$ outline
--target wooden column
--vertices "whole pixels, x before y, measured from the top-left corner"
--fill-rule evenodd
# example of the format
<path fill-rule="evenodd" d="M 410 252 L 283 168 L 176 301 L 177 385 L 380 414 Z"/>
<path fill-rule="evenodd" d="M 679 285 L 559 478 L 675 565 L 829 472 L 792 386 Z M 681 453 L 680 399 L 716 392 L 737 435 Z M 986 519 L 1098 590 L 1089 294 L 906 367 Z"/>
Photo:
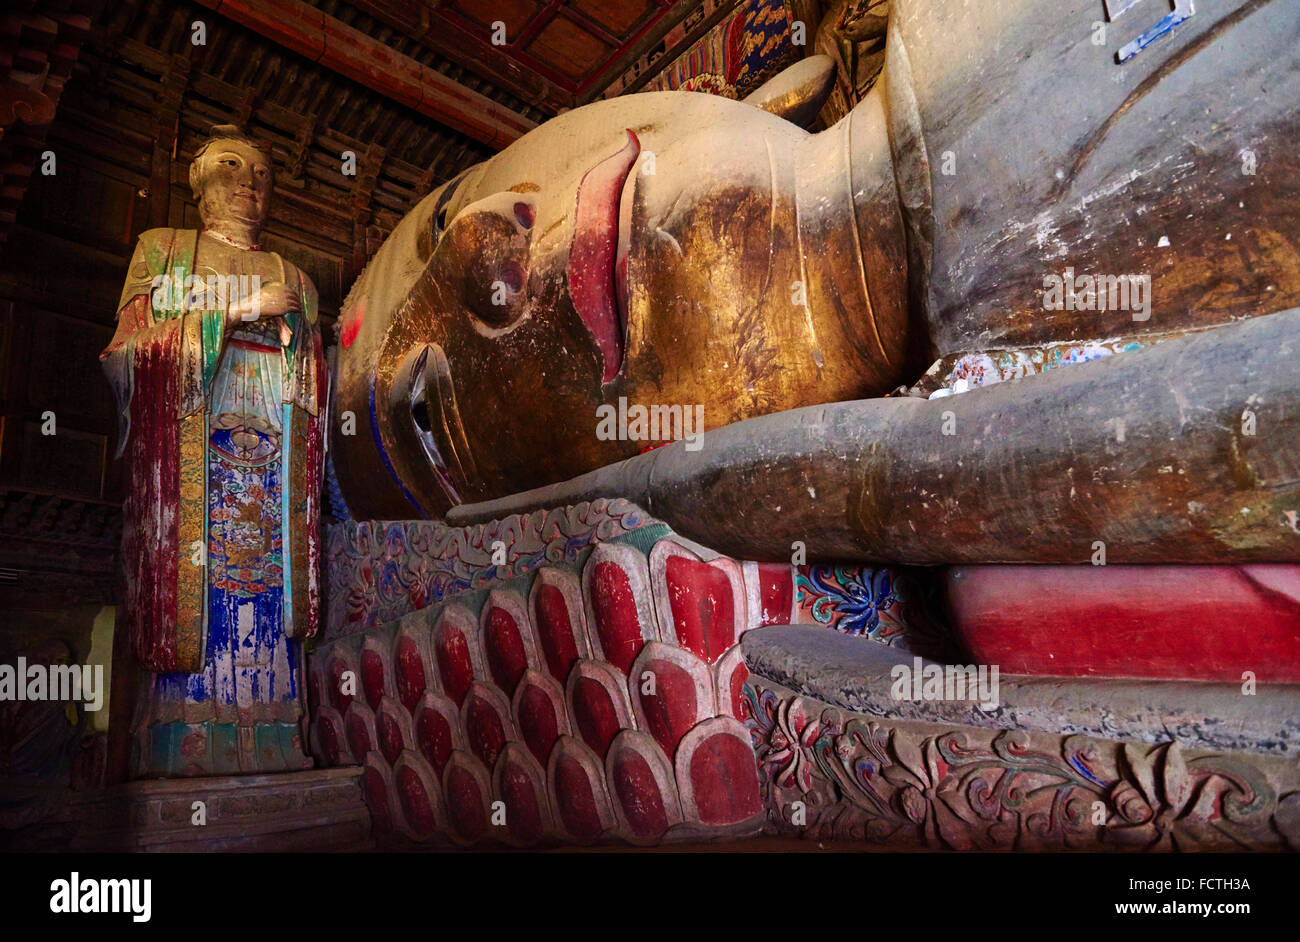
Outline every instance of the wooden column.
<path fill-rule="evenodd" d="M 188 47 L 186 53 L 172 56 L 171 68 L 163 77 L 157 99 L 157 108 L 153 125 L 154 145 L 151 162 L 148 212 L 150 229 L 169 226 L 172 165 L 175 158 L 179 134 L 181 108 L 189 82 L 191 63 L 190 51 Z"/>

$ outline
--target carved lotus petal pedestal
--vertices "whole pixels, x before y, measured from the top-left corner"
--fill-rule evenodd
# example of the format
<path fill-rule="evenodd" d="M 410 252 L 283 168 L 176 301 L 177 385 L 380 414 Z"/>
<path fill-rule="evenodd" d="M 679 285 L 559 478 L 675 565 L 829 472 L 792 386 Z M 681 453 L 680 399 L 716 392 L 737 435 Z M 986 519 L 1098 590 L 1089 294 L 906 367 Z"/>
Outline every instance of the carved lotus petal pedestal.
<path fill-rule="evenodd" d="M 146 852 L 345 852 L 371 849 L 371 816 L 361 792 L 362 769 L 337 768 L 268 775 L 200 777 L 130 782 L 74 798 L 80 829 L 72 844 L 74 850 L 109 852 L 127 851 Z"/>
<path fill-rule="evenodd" d="M 744 717 L 746 669 L 738 642 L 745 631 L 766 622 L 824 618 L 849 591 L 828 575 L 800 609 L 794 566 L 743 564 L 676 538 L 668 528 L 625 502 L 603 500 L 461 528 L 419 521 L 353 523 L 335 528 L 330 552 L 331 621 L 308 661 L 312 753 L 324 766 L 364 766 L 364 791 L 380 847 L 539 846 L 730 840 L 756 835 L 764 828 L 761 783 Z M 492 563 L 497 541 L 506 549 L 505 565 Z"/>
<path fill-rule="evenodd" d="M 1223 851 L 1300 849 L 1300 771 L 1293 757 L 1300 730 L 1300 686 L 1261 684 L 1253 696 L 1244 696 L 1240 684 L 1000 676 L 997 706 L 986 712 L 970 701 L 893 699 L 897 665 L 913 670 L 923 662 L 904 651 L 831 632 L 813 633 L 804 626 L 778 626 L 750 631 L 741 644 L 752 676 L 745 689 L 770 831 L 817 840 L 866 841 L 876 845 L 938 849 Z"/>
<path fill-rule="evenodd" d="M 626 501 L 599 499 L 462 526 L 420 520 L 339 524 L 331 535 L 329 624 L 308 660 L 312 754 L 325 766 L 364 768 L 364 792 L 381 848 L 635 844 L 737 840 L 763 833 L 903 847 L 1029 849 L 1071 848 L 1278 849 L 1300 840 L 1300 695 L 1296 667 L 1295 566 L 974 566 L 930 572 L 856 564 L 798 566 L 733 559 L 694 543 Z M 999 664 L 998 686 L 987 710 L 971 699 L 895 699 L 895 669 L 936 670 L 916 650 L 940 652 L 948 663 Z M 1245 669 L 1257 674 L 1251 694 L 1241 684 Z M 1090 663 L 1114 676 L 1082 677 Z"/>

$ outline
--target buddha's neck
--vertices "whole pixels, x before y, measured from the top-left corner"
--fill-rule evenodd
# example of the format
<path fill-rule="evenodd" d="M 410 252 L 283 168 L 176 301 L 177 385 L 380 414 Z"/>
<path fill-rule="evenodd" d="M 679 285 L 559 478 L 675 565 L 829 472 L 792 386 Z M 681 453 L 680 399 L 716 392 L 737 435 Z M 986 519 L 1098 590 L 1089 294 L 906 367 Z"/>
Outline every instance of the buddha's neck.
<path fill-rule="evenodd" d="M 242 250 L 254 250 L 258 248 L 257 239 L 260 233 L 260 229 L 250 225 L 246 225 L 234 220 L 219 220 L 210 225 L 206 225 L 203 231 L 210 236 L 220 241 Z"/>

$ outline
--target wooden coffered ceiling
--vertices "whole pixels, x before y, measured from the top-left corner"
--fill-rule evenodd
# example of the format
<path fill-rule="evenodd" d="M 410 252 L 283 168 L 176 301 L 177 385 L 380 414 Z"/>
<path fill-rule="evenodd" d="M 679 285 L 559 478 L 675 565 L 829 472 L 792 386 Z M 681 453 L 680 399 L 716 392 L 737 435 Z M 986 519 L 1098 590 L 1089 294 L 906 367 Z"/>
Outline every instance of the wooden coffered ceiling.
<path fill-rule="evenodd" d="M 646 81 L 736 7 L 738 0 L 348 0 L 307 0 L 323 12 L 347 6 L 420 42 L 424 46 L 546 113 L 553 114 L 592 101 L 632 69 Z M 621 90 L 634 90 L 635 81 Z"/>
<path fill-rule="evenodd" d="M 550 116 L 606 95 L 635 92 L 739 6 L 737 0 L 16 0 L 25 11 L 3 16 L 8 47 L 0 52 L 0 81 L 44 107 L 0 106 L 0 146 L 14 151 L 1 168 L 0 245 L 22 202 L 56 104 L 63 118 L 60 142 L 80 147 L 86 134 L 120 142 L 122 157 L 151 162 L 149 191 L 179 173 L 182 192 L 185 162 L 213 123 L 241 122 L 271 143 L 281 172 L 282 202 L 297 202 L 321 216 L 346 215 L 346 231 L 336 237 L 358 270 L 379 239 L 424 192 L 502 148 Z M 149 201 L 149 223 L 162 226 L 171 211 L 165 200 Z M 339 153 L 357 153 L 357 176 L 339 176 Z M 504 26 L 504 44 L 493 44 L 494 23 Z M 58 98 L 65 78 L 71 78 L 72 97 Z M 202 43 L 193 38 L 198 23 L 205 27 Z M 46 70 L 41 55 L 60 65 Z"/>

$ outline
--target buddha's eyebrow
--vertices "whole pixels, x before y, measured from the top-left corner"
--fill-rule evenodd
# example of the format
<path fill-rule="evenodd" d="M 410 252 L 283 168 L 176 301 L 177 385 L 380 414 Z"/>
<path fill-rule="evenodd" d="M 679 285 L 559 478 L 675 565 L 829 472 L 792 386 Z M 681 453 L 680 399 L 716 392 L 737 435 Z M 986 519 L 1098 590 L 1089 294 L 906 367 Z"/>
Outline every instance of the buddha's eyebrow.
<path fill-rule="evenodd" d="M 566 215 L 556 220 L 535 238 L 539 241 L 544 238 L 558 226 L 559 226 L 569 217 Z"/>

